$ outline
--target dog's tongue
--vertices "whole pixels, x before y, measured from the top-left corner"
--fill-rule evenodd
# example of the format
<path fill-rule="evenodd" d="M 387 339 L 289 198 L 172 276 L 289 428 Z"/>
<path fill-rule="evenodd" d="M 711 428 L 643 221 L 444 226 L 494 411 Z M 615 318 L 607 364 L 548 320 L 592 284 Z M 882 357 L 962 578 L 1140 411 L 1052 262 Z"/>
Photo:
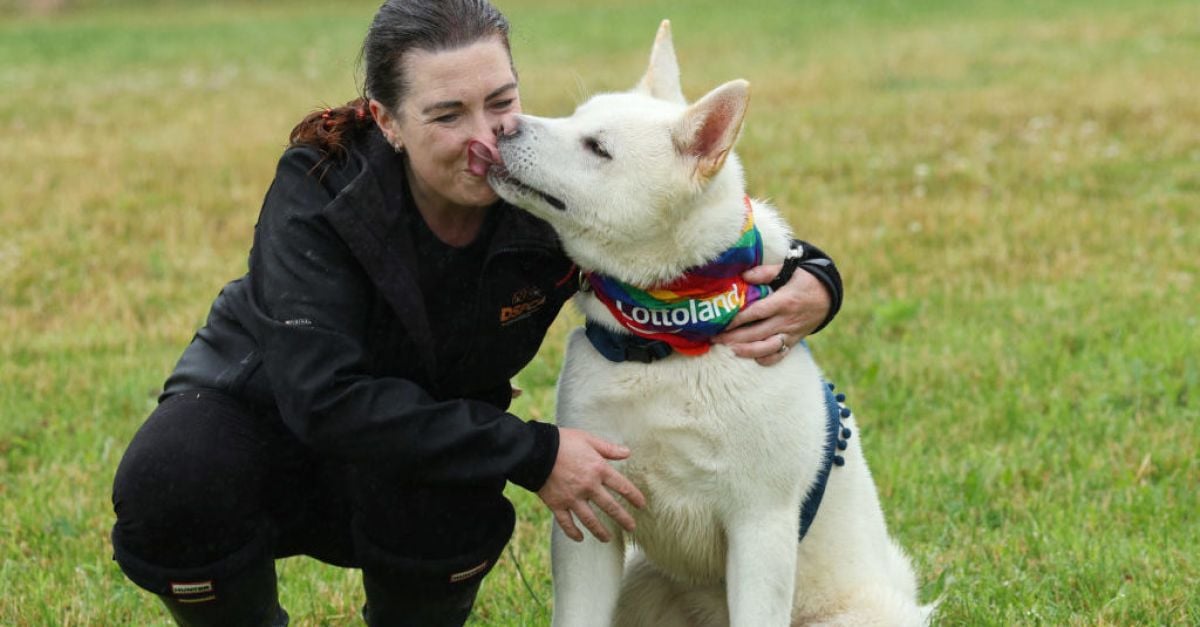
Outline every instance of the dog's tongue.
<path fill-rule="evenodd" d="M 486 175 L 490 166 L 501 164 L 501 158 L 495 147 L 476 140 L 471 140 L 467 147 L 468 153 L 468 169 L 472 174 L 482 177 Z"/>

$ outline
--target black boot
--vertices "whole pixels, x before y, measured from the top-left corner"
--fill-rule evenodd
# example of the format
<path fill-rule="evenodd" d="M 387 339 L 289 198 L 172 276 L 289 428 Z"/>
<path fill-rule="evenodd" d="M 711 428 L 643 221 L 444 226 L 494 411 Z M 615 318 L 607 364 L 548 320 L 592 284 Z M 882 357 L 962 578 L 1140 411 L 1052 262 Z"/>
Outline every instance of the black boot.
<path fill-rule="evenodd" d="M 289 616 L 278 603 L 274 560 L 267 560 L 256 564 L 242 573 L 219 581 L 179 582 L 171 582 L 171 595 L 159 597 L 170 612 L 177 624 L 184 627 L 286 627 L 289 623 Z"/>
<path fill-rule="evenodd" d="M 448 593 L 442 591 L 432 594 L 427 591 L 419 591 L 397 578 L 363 571 L 363 585 L 367 600 L 362 612 L 365 621 L 369 627 L 460 627 L 467 621 L 477 595 L 482 578 L 478 578 L 473 582 L 466 582 Z"/>

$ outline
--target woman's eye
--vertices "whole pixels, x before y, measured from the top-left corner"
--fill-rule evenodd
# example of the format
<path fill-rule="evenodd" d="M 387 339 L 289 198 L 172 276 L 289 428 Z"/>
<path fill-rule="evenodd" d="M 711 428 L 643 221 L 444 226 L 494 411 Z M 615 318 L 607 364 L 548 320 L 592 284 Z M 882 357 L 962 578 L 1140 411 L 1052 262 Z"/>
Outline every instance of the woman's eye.
<path fill-rule="evenodd" d="M 602 146 L 596 138 L 590 137 L 584 139 L 584 144 L 587 149 L 594 154 L 604 159 L 611 160 L 612 158 L 611 154 Z"/>
<path fill-rule="evenodd" d="M 515 100 L 516 99 L 508 99 L 492 103 L 493 108 L 499 110 L 505 110 L 511 107 Z"/>
<path fill-rule="evenodd" d="M 454 121 L 458 119 L 459 115 L 455 113 L 450 113 L 434 118 L 433 122 L 442 123 L 449 123 Z"/>

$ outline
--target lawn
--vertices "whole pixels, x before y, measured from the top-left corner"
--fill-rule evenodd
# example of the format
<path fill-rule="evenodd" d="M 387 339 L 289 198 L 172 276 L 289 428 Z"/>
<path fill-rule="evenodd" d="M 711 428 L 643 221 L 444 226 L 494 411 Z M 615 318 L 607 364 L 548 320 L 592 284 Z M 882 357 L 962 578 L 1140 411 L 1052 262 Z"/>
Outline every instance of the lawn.
<path fill-rule="evenodd" d="M 942 597 L 942 625 L 1200 625 L 1200 260 L 1200 5 L 1194 2 L 871 0 L 837 3 L 795 1 L 497 0 L 514 25 L 513 46 L 527 112 L 565 116 L 591 92 L 629 88 L 640 74 L 659 18 L 671 17 L 687 95 L 694 98 L 731 77 L 750 80 L 754 97 L 739 148 L 752 192 L 783 207 L 799 234 L 833 254 L 846 281 L 846 305 L 835 323 L 810 341 L 817 358 L 852 401 L 892 531 L 915 559 L 924 599 Z M 151 408 L 160 385 L 223 283 L 244 272 L 253 223 L 288 132 L 306 111 L 356 95 L 355 61 L 373 2 L 0 1 L 0 625 L 164 625 L 166 615 L 110 561 L 111 478 L 125 445 Z M 515 539 L 481 593 L 471 625 L 545 625 L 550 620 L 549 518 L 535 496 L 511 489 L 521 519 Z M 297 624 L 355 624 L 362 599 L 357 574 L 296 557 L 279 563 L 283 601 Z M 518 415 L 549 420 L 563 336 L 579 319 L 570 312 L 558 321 L 540 356 L 522 375 Z"/>

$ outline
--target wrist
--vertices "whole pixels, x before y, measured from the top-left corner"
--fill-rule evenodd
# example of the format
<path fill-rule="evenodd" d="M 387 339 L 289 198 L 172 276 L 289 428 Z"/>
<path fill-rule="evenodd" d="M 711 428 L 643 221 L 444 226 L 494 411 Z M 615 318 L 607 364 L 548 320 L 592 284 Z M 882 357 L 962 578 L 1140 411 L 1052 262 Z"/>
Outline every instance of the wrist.
<path fill-rule="evenodd" d="M 529 453 L 521 464 L 513 470 L 508 478 L 511 482 L 535 493 L 541 489 L 549 477 L 556 463 L 560 440 L 559 428 L 553 424 L 531 421 L 525 424 L 532 430 L 533 441 Z"/>
<path fill-rule="evenodd" d="M 815 259 L 801 262 L 798 267 L 817 279 L 823 287 L 828 300 L 828 310 L 823 320 L 810 334 L 815 334 L 824 328 L 835 318 L 841 307 L 841 289 L 840 279 L 831 261 L 824 259 Z"/>

